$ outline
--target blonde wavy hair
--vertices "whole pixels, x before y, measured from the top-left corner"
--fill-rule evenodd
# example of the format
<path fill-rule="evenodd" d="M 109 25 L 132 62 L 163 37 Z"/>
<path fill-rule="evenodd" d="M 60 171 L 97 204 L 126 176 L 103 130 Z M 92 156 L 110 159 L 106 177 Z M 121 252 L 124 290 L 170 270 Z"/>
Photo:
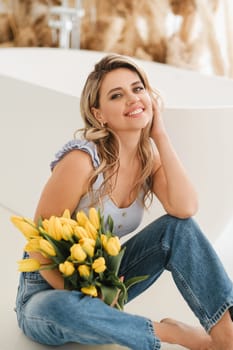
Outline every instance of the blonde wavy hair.
<path fill-rule="evenodd" d="M 100 88 L 103 80 L 106 75 L 113 70 L 120 68 L 126 68 L 137 73 L 143 85 L 153 100 L 158 101 L 160 97 L 158 92 L 151 88 L 145 72 L 127 57 L 117 54 L 110 54 L 101 59 L 98 63 L 95 64 L 94 69 L 88 76 L 81 95 L 80 106 L 81 115 L 84 121 L 85 128 L 80 130 L 84 138 L 95 143 L 100 157 L 100 165 L 93 173 L 89 182 L 89 191 L 92 192 L 92 185 L 98 175 L 103 172 L 104 180 L 98 192 L 98 202 L 107 194 L 111 195 L 113 188 L 109 187 L 110 180 L 114 174 L 118 174 L 119 164 L 119 143 L 117 135 L 106 125 L 102 125 L 102 123 L 96 119 L 92 112 L 92 107 L 99 108 L 99 100 Z M 150 132 L 151 124 L 149 124 L 142 130 L 138 148 L 138 157 L 141 164 L 141 173 L 137 180 L 133 185 L 132 190 L 138 195 L 141 189 L 143 189 L 143 206 L 147 207 L 151 204 L 153 195 L 152 192 L 152 178 L 154 166 L 154 154 L 151 140 L 149 136 Z"/>

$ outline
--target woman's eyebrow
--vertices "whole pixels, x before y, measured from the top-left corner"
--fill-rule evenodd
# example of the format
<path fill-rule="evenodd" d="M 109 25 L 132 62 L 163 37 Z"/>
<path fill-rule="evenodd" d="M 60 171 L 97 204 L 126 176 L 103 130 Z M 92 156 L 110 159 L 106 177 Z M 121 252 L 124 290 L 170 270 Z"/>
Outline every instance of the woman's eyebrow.
<path fill-rule="evenodd" d="M 108 91 L 107 95 L 109 95 L 116 91 L 122 90 L 122 87 L 116 87 Z"/>
<path fill-rule="evenodd" d="M 107 95 L 111 94 L 116 91 L 123 90 L 123 88 L 121 87 L 116 87 L 110 90 L 109 91 L 107 94 Z M 134 86 L 140 83 L 142 84 L 141 80 L 138 80 L 136 81 L 132 83 L 131 82 L 131 86 Z"/>

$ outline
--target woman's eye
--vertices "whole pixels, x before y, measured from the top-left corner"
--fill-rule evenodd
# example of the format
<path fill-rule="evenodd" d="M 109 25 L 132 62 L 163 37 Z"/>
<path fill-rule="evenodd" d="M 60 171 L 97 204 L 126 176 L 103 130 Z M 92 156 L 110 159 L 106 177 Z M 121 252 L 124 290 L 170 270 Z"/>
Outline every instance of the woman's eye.
<path fill-rule="evenodd" d="M 123 95 L 123 93 L 119 92 L 114 93 L 113 95 L 111 95 L 110 99 L 112 100 L 121 98 Z M 133 88 L 133 92 L 136 93 L 140 93 L 140 92 L 145 90 L 144 86 L 137 86 Z"/>
<path fill-rule="evenodd" d="M 120 93 L 116 93 L 111 96 L 112 101 L 114 99 L 116 99 L 122 96 L 121 95 Z"/>
<path fill-rule="evenodd" d="M 144 86 L 137 86 L 139 87 L 135 87 L 134 91 L 136 92 L 140 92 L 144 90 L 145 89 Z"/>

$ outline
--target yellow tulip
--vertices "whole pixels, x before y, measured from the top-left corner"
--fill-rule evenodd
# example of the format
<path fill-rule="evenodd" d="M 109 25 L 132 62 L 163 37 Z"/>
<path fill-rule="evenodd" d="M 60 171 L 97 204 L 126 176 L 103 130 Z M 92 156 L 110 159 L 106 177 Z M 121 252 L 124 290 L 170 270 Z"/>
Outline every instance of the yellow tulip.
<path fill-rule="evenodd" d="M 72 262 L 66 261 L 64 263 L 60 263 L 59 266 L 59 270 L 62 274 L 66 276 L 70 276 L 74 273 L 75 269 L 74 264 Z"/>
<path fill-rule="evenodd" d="M 106 235 L 105 234 L 101 234 L 101 237 L 100 235 L 102 245 L 105 246 L 107 242 L 108 239 Z"/>
<path fill-rule="evenodd" d="M 61 240 L 62 238 L 62 226 L 59 220 L 59 218 L 52 215 L 49 219 L 47 225 L 45 224 L 47 226 L 47 230 L 48 235 L 57 240 Z"/>
<path fill-rule="evenodd" d="M 100 258 L 95 259 L 92 265 L 92 268 L 96 271 L 94 272 L 100 273 L 105 271 L 106 270 L 105 259 L 102 257 L 98 257 Z"/>
<path fill-rule="evenodd" d="M 61 239 L 68 240 L 72 237 L 73 233 L 73 228 L 76 224 L 77 225 L 76 221 L 69 219 L 65 217 L 59 217 L 51 216 L 48 221 L 47 219 L 43 220 L 43 226 L 46 232 L 53 238 L 60 241 Z"/>
<path fill-rule="evenodd" d="M 79 211 L 78 213 L 77 211 L 76 218 L 76 219 L 79 225 L 84 227 L 87 221 L 89 221 L 88 217 L 87 216 L 84 211 Z"/>
<path fill-rule="evenodd" d="M 51 237 L 56 238 L 54 237 L 55 231 L 55 216 L 54 215 L 50 216 L 50 217 L 48 221 L 48 225 L 47 230 L 49 232 L 47 232 Z"/>
<path fill-rule="evenodd" d="M 49 220 L 47 219 L 45 219 L 42 221 L 42 225 L 45 231 L 48 233 L 48 226 Z"/>
<path fill-rule="evenodd" d="M 71 218 L 69 209 L 65 209 L 62 215 L 63 219 L 64 218 L 70 219 Z"/>
<path fill-rule="evenodd" d="M 62 237 L 63 239 L 68 241 L 73 235 L 73 231 L 72 227 L 69 223 L 65 223 L 62 227 Z"/>
<path fill-rule="evenodd" d="M 82 277 L 89 277 L 90 275 L 90 267 L 86 265 L 79 265 L 78 268 L 79 275 Z"/>
<path fill-rule="evenodd" d="M 87 238 L 89 237 L 87 231 L 81 226 L 77 225 L 74 229 L 74 234 L 78 239 Z"/>
<path fill-rule="evenodd" d="M 81 290 L 83 293 L 89 295 L 93 297 L 97 297 L 98 295 L 98 293 L 96 287 L 91 285 L 92 286 L 86 287 L 82 287 Z"/>
<path fill-rule="evenodd" d="M 80 244 L 74 244 L 70 249 L 71 254 L 71 258 L 74 260 L 81 262 L 85 260 L 87 256 L 86 252 L 83 250 Z"/>
<path fill-rule="evenodd" d="M 54 238 L 57 240 L 61 240 L 63 237 L 63 228 L 62 224 L 60 220 L 60 218 L 56 217 L 55 216 L 54 225 L 54 230 L 55 230 L 54 234 Z"/>
<path fill-rule="evenodd" d="M 93 226 L 98 230 L 100 226 L 100 221 L 98 213 L 96 209 L 94 208 L 90 208 L 89 211 L 89 219 Z"/>
<path fill-rule="evenodd" d="M 54 248 L 50 242 L 49 242 L 45 239 L 41 239 L 40 241 L 39 239 L 40 249 L 44 255 L 45 254 L 47 256 L 56 256 L 56 252 Z"/>
<path fill-rule="evenodd" d="M 25 246 L 24 249 L 26 252 L 36 252 L 40 251 L 40 240 L 43 238 L 39 237 L 38 238 L 34 238 L 29 241 L 28 242 Z"/>
<path fill-rule="evenodd" d="M 21 231 L 28 240 L 33 238 L 39 236 L 39 232 L 35 224 L 32 220 L 23 217 L 17 216 L 12 216 L 11 219 L 12 223 Z"/>
<path fill-rule="evenodd" d="M 69 224 L 74 230 L 74 226 L 75 227 L 77 226 L 77 222 L 74 220 L 70 218 L 62 217 L 59 218 L 59 219 L 62 225 L 67 224 Z"/>
<path fill-rule="evenodd" d="M 36 271 L 40 269 L 40 262 L 35 259 L 29 258 L 27 259 L 23 259 L 19 261 L 18 262 L 19 268 L 17 269 L 21 272 L 32 272 Z"/>
<path fill-rule="evenodd" d="M 89 237 L 95 239 L 96 239 L 97 235 L 97 231 L 94 225 L 89 221 L 88 220 L 85 224 L 85 228 L 87 232 Z"/>
<path fill-rule="evenodd" d="M 88 238 L 83 238 L 79 240 L 79 243 L 85 252 L 91 257 L 93 257 L 94 256 L 95 244 L 96 243 L 95 240 Z"/>
<path fill-rule="evenodd" d="M 120 241 L 118 236 L 108 238 L 106 241 L 102 241 L 103 243 L 104 248 L 109 255 L 114 256 L 118 255 L 120 251 L 121 247 Z"/>
<path fill-rule="evenodd" d="M 32 225 L 33 227 L 37 227 L 36 226 L 35 222 L 31 219 L 29 218 L 25 218 L 24 216 L 24 219 L 27 223 Z"/>

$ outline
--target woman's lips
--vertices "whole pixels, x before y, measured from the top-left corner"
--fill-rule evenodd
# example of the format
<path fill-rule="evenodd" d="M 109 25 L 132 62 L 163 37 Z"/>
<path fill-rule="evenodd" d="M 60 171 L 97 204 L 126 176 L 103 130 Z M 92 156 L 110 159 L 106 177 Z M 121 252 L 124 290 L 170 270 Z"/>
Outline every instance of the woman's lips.
<path fill-rule="evenodd" d="M 126 114 L 127 117 L 136 117 L 143 112 L 143 108 L 138 108 Z"/>

